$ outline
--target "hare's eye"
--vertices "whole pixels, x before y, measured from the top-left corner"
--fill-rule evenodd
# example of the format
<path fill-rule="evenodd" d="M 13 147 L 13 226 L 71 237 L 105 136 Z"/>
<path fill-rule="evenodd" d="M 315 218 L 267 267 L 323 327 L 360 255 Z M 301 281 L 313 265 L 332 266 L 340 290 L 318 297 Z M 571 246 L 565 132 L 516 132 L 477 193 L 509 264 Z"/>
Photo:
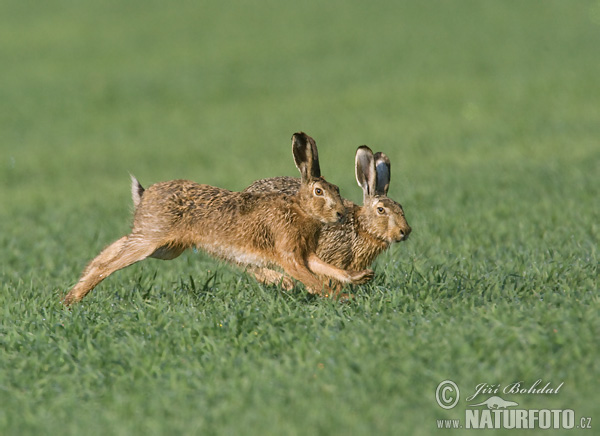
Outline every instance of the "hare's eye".
<path fill-rule="evenodd" d="M 377 208 L 377 212 L 380 214 L 384 214 L 385 210 L 383 206 L 382 208 L 381 206 Z"/>
<path fill-rule="evenodd" d="M 314 191 L 317 196 L 322 196 L 323 194 L 323 190 L 320 188 L 316 187 Z"/>

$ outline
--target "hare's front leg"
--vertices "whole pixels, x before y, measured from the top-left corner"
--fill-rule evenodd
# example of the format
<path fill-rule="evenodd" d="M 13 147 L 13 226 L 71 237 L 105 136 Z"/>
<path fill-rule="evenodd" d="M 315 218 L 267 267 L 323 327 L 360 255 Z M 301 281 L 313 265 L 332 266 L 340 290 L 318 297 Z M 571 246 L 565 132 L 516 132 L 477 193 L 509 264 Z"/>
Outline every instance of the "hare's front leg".
<path fill-rule="evenodd" d="M 64 298 L 63 303 L 66 306 L 79 301 L 104 279 L 114 272 L 146 258 L 156 252 L 157 246 L 141 238 L 130 235 L 121 238 L 114 242 L 103 250 L 97 257 L 92 260 L 84 270 L 78 282 Z"/>
<path fill-rule="evenodd" d="M 253 274 L 258 281 L 265 284 L 279 285 L 285 290 L 289 291 L 294 288 L 294 283 L 292 279 L 284 274 L 278 271 L 267 268 L 251 267 L 247 268 L 248 272 Z"/>
<path fill-rule="evenodd" d="M 373 278 L 374 274 L 373 270 L 351 271 L 342 269 L 323 261 L 315 254 L 310 254 L 307 259 L 309 268 L 313 273 L 328 277 L 344 284 L 350 283 L 355 284 L 362 284 L 368 282 Z"/>
<path fill-rule="evenodd" d="M 330 286 L 322 282 L 309 268 L 304 260 L 301 258 L 292 258 L 282 259 L 281 266 L 288 275 L 304 284 L 310 293 L 325 296 L 329 296 L 333 292 Z"/>

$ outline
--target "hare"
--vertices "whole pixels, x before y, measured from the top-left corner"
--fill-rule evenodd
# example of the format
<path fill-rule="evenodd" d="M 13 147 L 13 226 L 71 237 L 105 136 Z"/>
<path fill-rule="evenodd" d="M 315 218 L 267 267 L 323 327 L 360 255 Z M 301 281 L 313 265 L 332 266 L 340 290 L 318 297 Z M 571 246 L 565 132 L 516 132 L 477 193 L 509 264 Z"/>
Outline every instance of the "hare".
<path fill-rule="evenodd" d="M 316 142 L 303 132 L 293 134 L 292 145 L 295 163 L 302 176 L 295 194 L 234 192 L 185 180 L 176 180 L 157 183 L 146 189 L 132 176 L 132 196 L 135 209 L 132 232 L 107 246 L 85 269 L 80 279 L 62 301 L 67 306 L 80 300 L 104 279 L 114 272 L 149 257 L 167 260 L 176 258 L 187 248 L 195 246 L 218 258 L 253 268 L 268 268 L 259 279 L 264 282 L 272 283 L 283 276 L 269 268 L 280 267 L 288 275 L 304 284 L 311 293 L 328 295 L 331 289 L 319 276 L 332 278 L 343 283 L 364 283 L 373 277 L 372 270 L 346 271 L 323 262 L 315 253 L 320 230 L 323 224 L 341 222 L 347 215 L 338 188 L 321 177 Z M 283 287 L 292 288 L 293 282 L 285 276 L 282 281 Z"/>
<path fill-rule="evenodd" d="M 411 228 L 407 222 L 402 206 L 387 196 L 391 174 L 391 164 L 389 158 L 382 152 L 374 154 L 370 148 L 364 145 L 358 148 L 355 155 L 356 179 L 363 192 L 363 205 L 359 206 L 347 200 L 344 203 L 349 213 L 349 219 L 343 223 L 331 223 L 324 226 L 321 232 L 316 253 L 319 258 L 341 269 L 360 270 L 368 267 L 380 253 L 387 249 L 392 243 L 406 240 L 411 232 Z M 300 189 L 300 180 L 290 177 L 280 177 L 256 181 L 243 192 L 270 192 L 277 191 L 290 195 Z M 254 271 L 257 276 L 267 275 L 266 271 Z M 269 274 L 274 280 L 279 280 L 272 270 Z M 339 287 L 343 283 L 334 281 L 335 286 Z"/>

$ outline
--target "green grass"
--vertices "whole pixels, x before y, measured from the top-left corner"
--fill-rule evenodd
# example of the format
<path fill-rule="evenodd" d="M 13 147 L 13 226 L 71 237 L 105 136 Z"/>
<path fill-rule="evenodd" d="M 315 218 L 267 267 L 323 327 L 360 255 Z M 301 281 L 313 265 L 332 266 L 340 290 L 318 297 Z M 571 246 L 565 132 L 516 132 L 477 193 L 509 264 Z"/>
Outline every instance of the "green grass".
<path fill-rule="evenodd" d="M 464 419 L 466 399 L 478 383 L 565 382 L 558 395 L 499 395 L 529 409 L 571 409 L 600 427 L 600 298 L 598 282 L 600 138 L 600 2 L 490 2 L 257 2 L 223 6 L 221 2 L 11 1 L 0 4 L 0 421 L 0 435 L 317 434 L 438 434 L 436 419 Z M 101 248 L 127 232 L 131 218 L 128 171 L 145 184 L 183 177 L 237 190 L 262 177 L 295 174 L 289 137 L 300 129 L 317 138 L 324 176 L 341 187 L 344 197 L 361 200 L 353 175 L 353 151 L 363 143 L 389 154 L 393 166 L 390 196 L 403 204 L 414 234 L 377 259 L 375 281 L 355 290 L 356 300 L 346 304 L 310 297 L 302 288 L 290 293 L 258 284 L 239 270 L 192 251 L 171 262 L 148 260 L 114 274 L 69 312 L 58 301 L 77 279 L 83 267 Z M 462 389 L 459 406 L 448 411 L 438 407 L 434 396 L 437 385 L 450 378 Z"/>

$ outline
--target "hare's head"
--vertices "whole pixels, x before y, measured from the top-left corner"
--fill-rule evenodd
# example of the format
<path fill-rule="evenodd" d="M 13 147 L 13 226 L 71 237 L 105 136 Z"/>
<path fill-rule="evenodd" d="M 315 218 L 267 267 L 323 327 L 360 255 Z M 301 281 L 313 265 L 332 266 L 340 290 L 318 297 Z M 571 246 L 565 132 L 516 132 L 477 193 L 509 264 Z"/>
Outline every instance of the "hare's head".
<path fill-rule="evenodd" d="M 362 214 L 365 224 L 365 230 L 375 237 L 390 243 L 406 240 L 411 232 L 411 228 L 405 218 L 402 205 L 387 197 L 391 174 L 391 165 L 388 157 L 380 152 L 374 154 L 368 146 L 362 146 L 357 149 L 356 156 L 356 179 L 363 192 L 363 203 Z"/>
<path fill-rule="evenodd" d="M 301 182 L 297 194 L 300 199 L 304 211 L 312 217 L 324 223 L 336 223 L 344 221 L 347 213 L 345 208 L 337 186 L 328 182 L 321 176 L 317 148 L 314 139 L 302 132 L 293 134 L 292 140 L 293 152 L 295 163 L 301 174 Z"/>

